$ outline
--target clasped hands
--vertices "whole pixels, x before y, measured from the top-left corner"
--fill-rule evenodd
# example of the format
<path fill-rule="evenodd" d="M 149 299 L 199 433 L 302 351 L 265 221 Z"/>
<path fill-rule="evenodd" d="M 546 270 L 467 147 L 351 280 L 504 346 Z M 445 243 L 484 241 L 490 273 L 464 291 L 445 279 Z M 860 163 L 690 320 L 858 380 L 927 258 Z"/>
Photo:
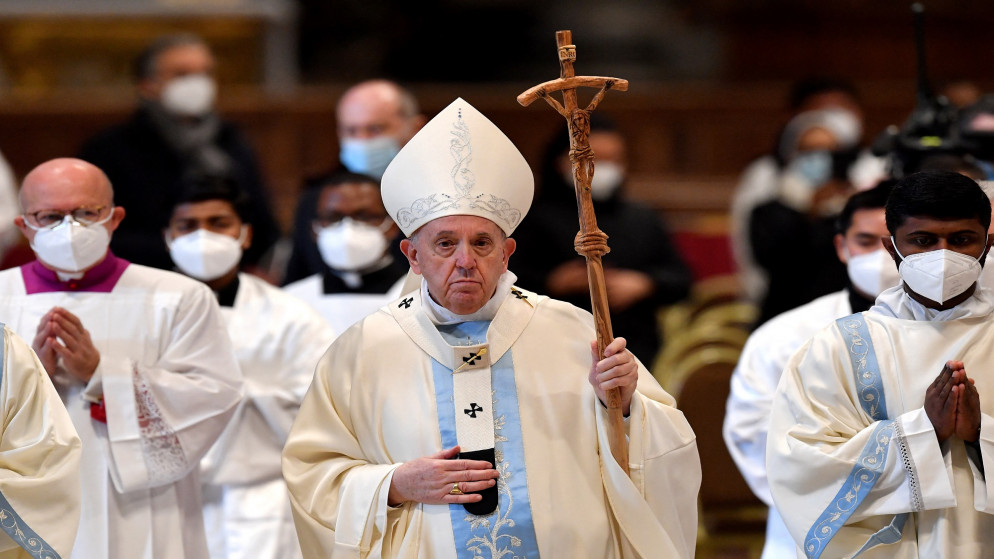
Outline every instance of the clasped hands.
<path fill-rule="evenodd" d="M 455 459 L 460 449 L 456 446 L 432 455 L 405 462 L 394 471 L 389 490 L 388 505 L 395 506 L 410 501 L 432 504 L 460 504 L 477 502 L 483 499 L 477 492 L 494 486 L 499 475 L 492 464 L 486 461 Z M 638 379 L 638 366 L 633 354 L 625 349 L 626 339 L 618 337 L 605 348 L 603 359 L 597 360 L 597 342 L 591 342 L 592 364 L 588 379 L 601 402 L 606 404 L 606 392 L 613 388 L 620 388 L 624 413 L 628 415 Z"/>
<path fill-rule="evenodd" d="M 50 376 L 54 376 L 61 360 L 61 367 L 72 376 L 85 383 L 92 377 L 100 360 L 100 353 L 95 347 L 88 332 L 83 326 L 79 318 L 64 308 L 54 307 L 40 319 L 33 342 L 32 347 Z"/>
<path fill-rule="evenodd" d="M 924 406 L 927 415 L 935 431 L 939 444 L 954 435 L 966 442 L 975 442 L 979 438 L 981 418 L 979 395 L 973 380 L 967 376 L 962 361 L 948 361 L 934 381 L 927 389 Z"/>

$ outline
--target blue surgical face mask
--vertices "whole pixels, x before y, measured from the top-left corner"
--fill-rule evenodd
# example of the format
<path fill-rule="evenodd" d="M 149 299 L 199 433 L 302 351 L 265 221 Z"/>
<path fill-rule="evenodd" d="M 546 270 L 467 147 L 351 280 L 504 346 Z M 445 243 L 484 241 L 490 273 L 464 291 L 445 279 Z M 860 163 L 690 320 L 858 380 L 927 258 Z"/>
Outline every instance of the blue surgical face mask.
<path fill-rule="evenodd" d="M 397 139 L 389 136 L 380 136 L 369 139 L 345 139 L 341 140 L 340 158 L 341 162 L 351 172 L 369 175 L 379 180 L 389 164 L 400 151 L 400 144 Z"/>
<path fill-rule="evenodd" d="M 812 188 L 816 188 L 826 183 L 831 179 L 833 170 L 833 163 L 831 151 L 822 150 L 812 151 L 802 152 L 796 155 L 787 166 L 787 170 L 803 178 Z"/>

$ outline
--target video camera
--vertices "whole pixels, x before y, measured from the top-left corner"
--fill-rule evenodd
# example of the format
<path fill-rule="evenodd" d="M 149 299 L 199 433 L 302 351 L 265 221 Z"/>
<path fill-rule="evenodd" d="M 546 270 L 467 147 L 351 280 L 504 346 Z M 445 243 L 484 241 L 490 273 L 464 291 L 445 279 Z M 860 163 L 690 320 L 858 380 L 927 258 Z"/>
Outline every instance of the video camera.
<path fill-rule="evenodd" d="M 978 103 L 960 112 L 945 97 L 935 95 L 929 85 L 926 70 L 924 36 L 924 7 L 916 2 L 912 7 L 917 59 L 917 105 L 901 128 L 891 125 L 875 139 L 871 147 L 874 156 L 888 157 L 891 177 L 899 178 L 917 171 L 925 159 L 940 155 L 950 155 L 990 161 L 994 159 L 994 97 L 988 95 Z"/>

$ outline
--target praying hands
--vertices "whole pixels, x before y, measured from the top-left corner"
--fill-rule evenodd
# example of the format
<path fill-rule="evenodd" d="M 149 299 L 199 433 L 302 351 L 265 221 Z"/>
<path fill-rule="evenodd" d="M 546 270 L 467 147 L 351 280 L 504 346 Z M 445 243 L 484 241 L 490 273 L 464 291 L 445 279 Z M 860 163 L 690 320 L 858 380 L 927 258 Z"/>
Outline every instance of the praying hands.
<path fill-rule="evenodd" d="M 63 369 L 74 377 L 85 383 L 92 377 L 100 360 L 100 356 L 91 339 L 89 331 L 83 327 L 82 323 L 76 315 L 61 307 L 55 307 L 44 315 L 38 325 L 32 347 L 50 376 L 54 375 L 60 362 Z"/>
<path fill-rule="evenodd" d="M 976 442 L 979 437 L 981 415 L 980 411 L 979 394 L 972 379 L 967 376 L 962 361 L 948 361 L 933 383 L 927 388 L 924 406 L 940 444 L 953 435 L 966 442 Z"/>

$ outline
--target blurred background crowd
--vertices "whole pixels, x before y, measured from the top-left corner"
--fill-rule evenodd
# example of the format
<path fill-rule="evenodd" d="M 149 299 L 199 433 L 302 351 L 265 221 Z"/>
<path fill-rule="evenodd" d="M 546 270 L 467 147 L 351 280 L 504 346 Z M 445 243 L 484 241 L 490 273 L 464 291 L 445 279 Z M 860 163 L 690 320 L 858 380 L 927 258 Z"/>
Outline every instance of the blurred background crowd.
<path fill-rule="evenodd" d="M 520 91 L 558 76 L 554 31 L 571 28 L 577 48 L 576 73 L 626 78 L 631 90 L 610 93 L 598 110 L 590 138 L 597 164 L 592 190 L 601 228 L 610 236 L 606 278 L 615 329 L 685 409 L 699 437 L 704 473 L 701 557 L 759 556 L 765 510 L 746 487 L 725 450 L 720 431 L 730 376 L 749 331 L 773 316 L 849 285 L 833 241 L 836 218 L 851 194 L 921 168 L 955 170 L 981 180 L 994 179 L 994 102 L 987 33 L 994 21 L 994 5 L 937 0 L 925 3 L 925 51 L 917 51 L 907 2 L 679 0 L 539 3 L 522 1 L 426 0 L 422 2 L 279 0 L 3 0 L 0 11 L 0 224 L 12 222 L 18 178 L 39 163 L 57 156 L 80 156 L 106 171 L 128 216 L 114 236 L 114 253 L 137 263 L 173 268 L 163 237 L 180 184 L 193 175 L 224 176 L 247 194 L 254 237 L 242 267 L 277 285 L 295 284 L 298 294 L 383 294 L 403 275 L 398 233 L 375 200 L 378 179 L 392 156 L 432 116 L 456 97 L 464 97 L 502 129 L 532 164 L 537 183 L 536 203 L 515 236 L 526 240 L 510 263 L 523 286 L 588 307 L 585 271 L 571 244 L 577 225 L 563 119 L 543 106 L 523 108 L 514 100 Z M 31 250 L 12 227 L 0 230 L 4 269 L 32 259 Z M 336 228 L 347 216 L 355 231 Z"/>

